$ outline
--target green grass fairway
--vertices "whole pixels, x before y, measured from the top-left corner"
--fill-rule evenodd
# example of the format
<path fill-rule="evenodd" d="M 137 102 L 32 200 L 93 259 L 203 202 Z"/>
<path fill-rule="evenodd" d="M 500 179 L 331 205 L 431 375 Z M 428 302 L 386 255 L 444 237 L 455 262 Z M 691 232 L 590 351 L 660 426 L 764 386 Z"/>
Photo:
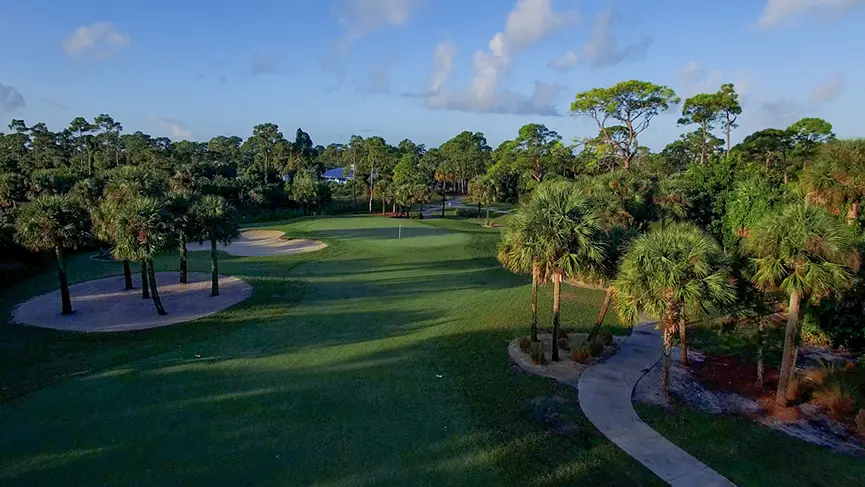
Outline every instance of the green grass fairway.
<path fill-rule="evenodd" d="M 862 486 L 865 479 L 865 462 L 845 456 L 833 454 L 823 448 L 809 444 L 768 428 L 758 426 L 746 419 L 720 416 L 684 409 L 677 409 L 666 412 L 658 407 L 641 405 L 636 407 L 640 416 L 664 436 L 724 475 L 740 487 L 756 487 L 773 486 L 796 487 L 818 486 L 851 487 Z"/>
<path fill-rule="evenodd" d="M 224 258 L 222 272 L 249 280 L 254 287 L 253 298 L 210 319 L 156 330 L 107 335 L 72 334 L 12 325 L 4 326 L 0 351 L 0 483 L 5 487 L 24 485 L 320 485 L 324 486 L 423 485 L 661 485 L 650 473 L 599 436 L 579 411 L 575 391 L 509 371 L 505 344 L 527 330 L 529 281 L 500 269 L 493 257 L 498 231 L 455 220 L 419 222 L 369 217 L 300 220 L 276 227 L 291 236 L 321 239 L 331 245 L 327 250 L 302 256 Z M 565 287 L 564 319 L 568 328 L 581 328 L 591 322 L 602 297 L 599 293 Z M 48 271 L 3 294 L 0 307 L 5 313 L 20 299 L 56 288 L 56 276 Z M 95 262 L 80 254 L 70 261 L 71 280 L 81 281 L 121 272 L 119 264 Z M 191 269 L 208 271 L 208 253 L 193 253 Z M 550 319 L 551 297 L 547 288 L 540 301 L 544 323 Z M 158 261 L 160 271 L 176 267 L 173 256 Z M 566 419 L 570 429 L 563 435 L 553 424 Z M 539 404 L 531 399 L 553 395 L 558 399 Z"/>

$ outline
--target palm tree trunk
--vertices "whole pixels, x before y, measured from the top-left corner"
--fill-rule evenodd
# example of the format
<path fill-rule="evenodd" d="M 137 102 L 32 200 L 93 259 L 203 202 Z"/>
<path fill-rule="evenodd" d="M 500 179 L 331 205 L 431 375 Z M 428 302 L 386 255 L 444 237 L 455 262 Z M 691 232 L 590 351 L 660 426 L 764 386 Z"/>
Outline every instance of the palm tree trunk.
<path fill-rule="evenodd" d="M 446 196 L 444 187 L 444 183 L 443 185 L 442 192 L 442 203 L 441 216 L 445 218 L 445 210 Z"/>
<path fill-rule="evenodd" d="M 157 284 L 155 276 L 155 272 L 151 259 L 148 263 L 147 267 L 147 271 L 150 287 L 150 291 L 154 305 L 155 305 L 158 315 L 163 316 L 167 314 L 167 313 L 163 306 L 159 295 L 158 290 Z"/>
<path fill-rule="evenodd" d="M 179 282 L 182 284 L 188 284 L 188 272 L 187 249 L 187 243 L 185 237 L 181 237 L 180 242 L 180 271 Z"/>
<path fill-rule="evenodd" d="M 688 357 L 686 335 L 686 320 L 684 314 L 679 317 L 678 329 L 680 340 L 680 363 L 686 366 L 690 364 Z"/>
<path fill-rule="evenodd" d="M 553 274 L 554 295 L 553 306 L 553 319 L 552 342 L 552 361 L 559 361 L 558 339 L 560 323 L 560 306 L 561 284 L 562 276 L 557 272 Z"/>
<path fill-rule="evenodd" d="M 140 266 L 142 285 L 142 299 L 150 299 L 149 284 L 148 282 L 149 280 L 147 276 L 147 265 L 146 261 L 141 261 Z"/>
<path fill-rule="evenodd" d="M 132 274 L 130 262 L 127 260 L 122 261 L 124 272 L 125 290 L 129 290 L 134 288 L 132 278 Z"/>
<path fill-rule="evenodd" d="M 586 343 L 588 343 L 595 339 L 604 321 L 610 305 L 613 291 L 611 287 L 606 290 L 606 291 L 603 303 L 593 327 L 587 337 Z"/>
<path fill-rule="evenodd" d="M 670 392 L 670 370 L 671 360 L 672 338 L 672 334 L 675 323 L 672 319 L 667 318 L 664 324 L 663 337 L 664 352 L 663 357 L 662 390 L 664 403 L 669 406 Z"/>
<path fill-rule="evenodd" d="M 485 222 L 485 226 L 490 227 L 490 209 L 488 205 L 486 208 L 486 215 Z"/>
<path fill-rule="evenodd" d="M 216 238 L 211 238 L 210 241 L 210 296 L 219 296 L 219 260 L 217 259 L 216 244 Z"/>
<path fill-rule="evenodd" d="M 798 351 L 797 347 L 798 329 L 798 321 L 800 306 L 801 296 L 798 291 L 794 291 L 790 294 L 789 307 L 789 312 L 786 328 L 782 364 L 780 372 L 779 382 L 776 394 L 776 404 L 780 406 L 787 406 L 788 402 L 787 393 L 789 384 L 794 372 Z"/>
<path fill-rule="evenodd" d="M 55 246 L 55 254 L 57 262 L 57 267 L 61 293 L 61 311 L 62 315 L 69 315 L 73 313 L 73 309 L 71 303 L 71 298 L 69 290 L 66 270 L 63 256 L 63 252 L 60 246 Z"/>
<path fill-rule="evenodd" d="M 386 201 L 383 197 L 382 202 L 382 215 L 383 217 L 386 213 Z"/>
<path fill-rule="evenodd" d="M 537 302 L 537 298 L 539 279 L 539 265 L 536 257 L 533 259 L 532 274 L 531 312 L 532 316 L 531 327 L 531 341 L 535 342 L 539 341 L 538 336 Z"/>
<path fill-rule="evenodd" d="M 482 204 L 480 203 L 478 203 L 478 214 L 477 218 L 481 218 L 482 210 Z"/>
<path fill-rule="evenodd" d="M 219 271 L 218 266 L 217 247 L 217 243 L 216 238 L 211 238 L 211 249 L 212 265 L 211 269 L 212 277 L 212 286 L 211 297 L 219 296 L 219 288 L 218 275 Z"/>
<path fill-rule="evenodd" d="M 419 219 L 423 220 L 423 202 L 421 202 L 420 205 L 419 215 Z"/>
<path fill-rule="evenodd" d="M 763 388 L 764 384 L 764 343 L 765 339 L 764 334 L 764 319 L 761 317 L 758 322 L 757 351 L 757 373 L 756 386 L 761 389 Z"/>
<path fill-rule="evenodd" d="M 706 147 L 707 139 L 706 141 L 707 133 L 707 124 L 703 122 L 702 129 L 702 135 L 701 152 L 701 156 L 700 163 L 705 165 L 706 159 Z"/>

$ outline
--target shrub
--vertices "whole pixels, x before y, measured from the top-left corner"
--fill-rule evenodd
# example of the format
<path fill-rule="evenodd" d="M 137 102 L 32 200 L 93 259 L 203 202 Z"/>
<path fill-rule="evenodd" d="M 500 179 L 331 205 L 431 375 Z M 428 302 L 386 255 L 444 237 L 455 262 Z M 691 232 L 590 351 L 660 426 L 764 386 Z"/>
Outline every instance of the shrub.
<path fill-rule="evenodd" d="M 802 341 L 807 344 L 818 347 L 828 347 L 832 345 L 832 341 L 830 335 L 820 327 L 818 322 L 810 315 L 806 315 L 802 321 L 801 334 Z"/>
<path fill-rule="evenodd" d="M 530 338 L 526 336 L 523 336 L 518 339 L 519 349 L 524 353 L 529 353 L 531 344 Z"/>
<path fill-rule="evenodd" d="M 817 387 L 812 396 L 815 400 L 829 410 L 835 419 L 844 418 L 849 418 L 855 411 L 859 388 L 854 376 L 834 364 L 821 364 L 814 376 Z"/>
<path fill-rule="evenodd" d="M 571 347 L 571 356 L 574 362 L 581 363 L 585 363 L 590 359 L 591 355 L 588 345 L 584 342 L 580 342 L 579 344 L 573 345 Z"/>
<path fill-rule="evenodd" d="M 828 409 L 834 418 L 838 419 L 850 417 L 855 410 L 855 396 L 858 389 L 848 380 L 835 380 L 828 383 L 814 392 L 813 397 L 821 404 Z"/>
<path fill-rule="evenodd" d="M 570 344 L 567 338 L 559 338 L 557 341 L 559 349 L 565 350 L 569 350 L 570 348 Z"/>
<path fill-rule="evenodd" d="M 597 337 L 588 344 L 588 348 L 590 353 L 592 357 L 600 357 L 604 350 L 604 345 L 602 341 Z"/>
<path fill-rule="evenodd" d="M 865 409 L 860 409 L 858 413 L 855 418 L 855 422 L 857 426 L 858 431 L 860 435 L 865 436 Z"/>
<path fill-rule="evenodd" d="M 546 365 L 547 361 L 543 349 L 542 342 L 533 342 L 530 346 L 530 354 L 532 362 L 536 365 Z"/>
<path fill-rule="evenodd" d="M 455 212 L 455 216 L 465 218 L 478 218 L 478 212 L 476 209 L 460 208 L 456 208 Z"/>
<path fill-rule="evenodd" d="M 613 343 L 613 335 L 610 331 L 606 330 L 602 330 L 599 335 L 600 339 L 604 346 L 611 346 Z"/>

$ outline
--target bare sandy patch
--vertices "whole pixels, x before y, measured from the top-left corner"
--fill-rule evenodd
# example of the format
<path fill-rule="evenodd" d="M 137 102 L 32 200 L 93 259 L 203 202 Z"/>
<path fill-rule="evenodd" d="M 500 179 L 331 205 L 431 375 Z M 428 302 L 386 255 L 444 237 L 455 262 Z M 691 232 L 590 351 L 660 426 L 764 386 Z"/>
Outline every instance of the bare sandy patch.
<path fill-rule="evenodd" d="M 218 249 L 224 251 L 230 255 L 242 257 L 262 256 L 285 255 L 310 252 L 321 250 L 328 246 L 324 243 L 319 241 L 304 239 L 283 239 L 285 232 L 272 230 L 248 230 L 242 232 L 237 240 L 228 245 L 219 244 Z M 198 244 L 194 243 L 187 246 L 189 251 L 210 251 L 210 243 Z"/>
<path fill-rule="evenodd" d="M 160 327 L 196 320 L 221 311 L 250 297 L 252 293 L 252 287 L 244 281 L 233 277 L 223 276 L 219 278 L 220 296 L 210 297 L 211 277 L 208 273 L 189 273 L 189 284 L 177 284 L 178 274 L 174 272 L 161 272 L 156 274 L 159 293 L 168 315 L 159 317 L 151 299 L 142 299 L 139 276 L 134 276 L 135 290 L 124 290 L 124 279 L 122 275 L 71 285 L 70 290 L 74 314 L 66 316 L 60 315 L 61 299 L 59 290 L 36 297 L 18 305 L 13 311 L 13 321 L 23 324 L 66 331 L 91 332 L 108 332 L 138 330 Z"/>

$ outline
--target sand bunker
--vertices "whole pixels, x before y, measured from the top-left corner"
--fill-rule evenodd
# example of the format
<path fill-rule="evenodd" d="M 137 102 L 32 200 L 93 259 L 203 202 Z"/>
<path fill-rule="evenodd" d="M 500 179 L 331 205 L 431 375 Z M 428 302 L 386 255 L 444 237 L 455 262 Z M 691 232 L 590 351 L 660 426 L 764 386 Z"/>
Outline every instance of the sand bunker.
<path fill-rule="evenodd" d="M 66 331 L 103 332 L 138 330 L 166 326 L 198 319 L 225 309 L 251 296 L 252 290 L 250 285 L 235 277 L 219 276 L 220 296 L 210 298 L 211 276 L 206 273 L 189 273 L 189 284 L 177 284 L 178 272 L 161 272 L 156 274 L 160 296 L 168 315 L 158 317 L 152 300 L 141 298 L 140 277 L 134 276 L 135 290 L 124 290 L 124 280 L 123 275 L 71 285 L 70 290 L 74 314 L 67 316 L 60 315 L 61 299 L 59 290 L 33 298 L 17 306 L 13 311 L 13 320 L 18 323 Z"/>
<path fill-rule="evenodd" d="M 220 244 L 218 248 L 231 255 L 244 257 L 282 255 L 310 252 L 320 250 L 328 247 L 324 242 L 302 239 L 294 239 L 288 240 L 281 238 L 285 232 L 269 230 L 249 230 L 241 232 L 239 239 L 226 246 Z M 206 243 L 202 245 L 196 244 L 188 245 L 188 251 L 210 251 L 210 243 Z"/>

